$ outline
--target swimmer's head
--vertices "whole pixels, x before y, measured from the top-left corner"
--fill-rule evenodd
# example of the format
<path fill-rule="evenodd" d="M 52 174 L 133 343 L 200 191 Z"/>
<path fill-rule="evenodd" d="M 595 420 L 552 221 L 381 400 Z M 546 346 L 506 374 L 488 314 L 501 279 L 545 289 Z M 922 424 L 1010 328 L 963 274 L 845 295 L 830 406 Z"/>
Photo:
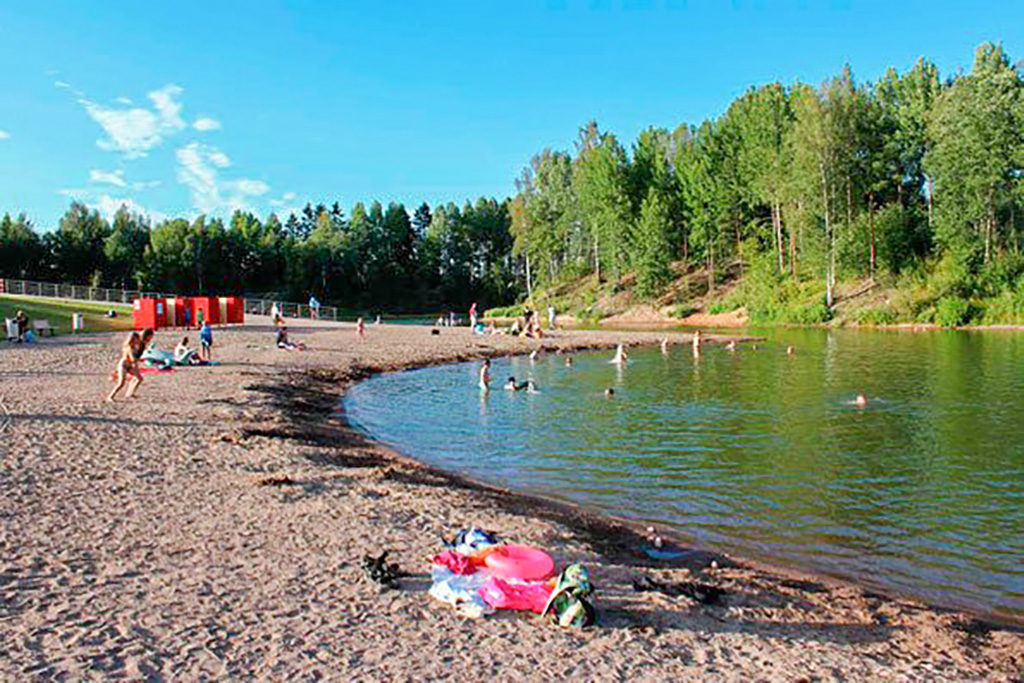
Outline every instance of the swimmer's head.
<path fill-rule="evenodd" d="M 606 398 L 609 398 L 613 396 L 615 392 L 613 388 L 609 387 L 605 389 L 604 394 Z"/>
<path fill-rule="evenodd" d="M 855 404 L 860 407 L 863 407 L 867 405 L 868 401 L 867 397 L 862 393 L 858 393 L 855 399 Z"/>

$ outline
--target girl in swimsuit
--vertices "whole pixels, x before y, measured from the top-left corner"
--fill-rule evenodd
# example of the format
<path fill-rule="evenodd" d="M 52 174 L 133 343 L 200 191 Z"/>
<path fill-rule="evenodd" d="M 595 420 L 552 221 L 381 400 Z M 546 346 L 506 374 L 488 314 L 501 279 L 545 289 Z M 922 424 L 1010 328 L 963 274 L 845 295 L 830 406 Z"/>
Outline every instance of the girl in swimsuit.
<path fill-rule="evenodd" d="M 132 398 L 142 379 L 139 369 L 140 359 L 145 348 L 141 337 L 138 332 L 133 331 L 122 345 L 120 357 L 115 372 L 117 383 L 105 400 L 112 403 L 116 394 L 125 384 L 130 374 L 132 378 L 125 398 Z"/>

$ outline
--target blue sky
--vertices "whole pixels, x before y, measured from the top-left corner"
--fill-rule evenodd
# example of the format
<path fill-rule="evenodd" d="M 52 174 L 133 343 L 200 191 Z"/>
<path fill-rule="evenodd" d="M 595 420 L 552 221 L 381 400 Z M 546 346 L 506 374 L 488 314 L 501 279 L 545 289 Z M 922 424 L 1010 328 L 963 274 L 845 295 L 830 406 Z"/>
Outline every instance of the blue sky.
<path fill-rule="evenodd" d="M 985 40 L 1001 41 L 1013 60 L 1024 57 L 1024 6 L 1019 2 L 864 1 L 532 0 L 447 1 L 85 3 L 50 0 L 38 3 L 0 1 L 0 211 L 25 212 L 42 229 L 53 227 L 73 195 L 109 213 L 122 201 L 153 216 L 227 215 L 235 208 L 284 213 L 309 201 L 401 201 L 407 205 L 513 194 L 516 175 L 532 154 L 546 147 L 570 150 L 578 127 L 592 117 L 629 145 L 647 125 L 671 126 L 715 116 L 749 86 L 775 80 L 819 83 L 849 61 L 858 80 L 876 79 L 890 64 L 904 71 L 922 54 L 937 62 L 943 75 L 970 67 L 974 47 Z"/>

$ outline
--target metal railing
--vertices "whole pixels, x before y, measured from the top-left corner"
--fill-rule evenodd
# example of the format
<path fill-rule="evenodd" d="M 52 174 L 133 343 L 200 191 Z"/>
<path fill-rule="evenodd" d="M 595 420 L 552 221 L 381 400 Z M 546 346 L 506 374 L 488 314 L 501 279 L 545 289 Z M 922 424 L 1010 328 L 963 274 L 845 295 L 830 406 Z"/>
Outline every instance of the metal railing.
<path fill-rule="evenodd" d="M 151 291 L 114 289 L 81 285 L 60 284 L 5 278 L 0 278 L 0 294 L 31 296 L 101 303 L 131 304 L 136 298 L 168 298 L 188 295 Z M 268 299 L 246 297 L 244 303 L 246 313 L 253 315 L 270 315 L 276 303 L 281 316 L 293 318 L 311 318 L 338 321 L 339 317 L 339 310 L 333 306 L 320 306 L 315 309 L 307 304 L 276 301 Z"/>

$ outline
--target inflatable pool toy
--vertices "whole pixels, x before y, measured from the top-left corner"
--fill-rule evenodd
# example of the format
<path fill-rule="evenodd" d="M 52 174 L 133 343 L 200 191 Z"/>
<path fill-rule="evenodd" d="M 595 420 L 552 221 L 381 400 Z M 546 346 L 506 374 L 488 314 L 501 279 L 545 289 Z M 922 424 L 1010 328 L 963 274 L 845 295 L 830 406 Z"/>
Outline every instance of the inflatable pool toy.
<path fill-rule="evenodd" d="M 540 549 L 528 546 L 513 544 L 496 547 L 485 557 L 484 562 L 487 568 L 497 577 L 508 580 L 531 581 L 538 581 L 546 579 L 554 574 L 554 562 L 550 555 Z"/>

